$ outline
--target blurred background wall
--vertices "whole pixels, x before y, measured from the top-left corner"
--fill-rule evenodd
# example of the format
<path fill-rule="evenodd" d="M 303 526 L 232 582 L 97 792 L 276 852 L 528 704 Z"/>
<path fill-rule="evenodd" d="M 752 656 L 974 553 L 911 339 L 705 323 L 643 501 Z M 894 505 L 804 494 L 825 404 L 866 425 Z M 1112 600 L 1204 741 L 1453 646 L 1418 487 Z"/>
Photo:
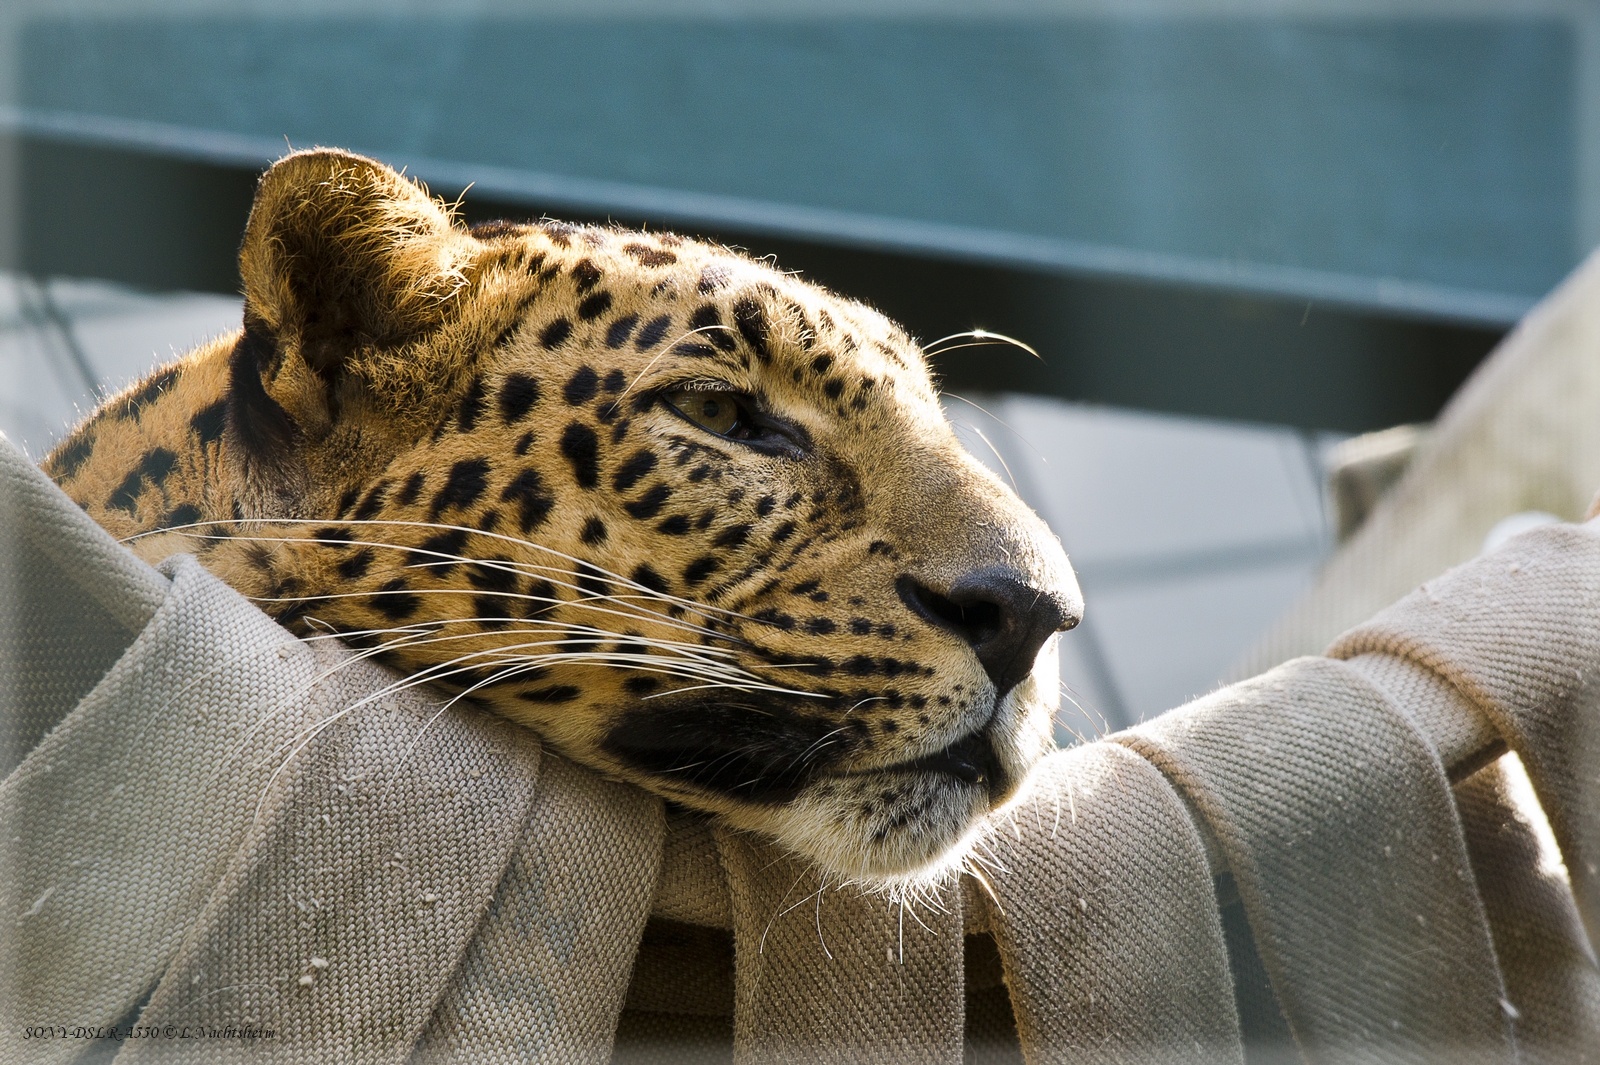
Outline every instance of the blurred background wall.
<path fill-rule="evenodd" d="M 407 167 L 470 219 L 551 216 L 676 228 L 735 245 L 879 306 L 927 341 L 976 326 L 1025 339 L 1041 358 L 998 347 L 960 348 L 936 361 L 959 433 L 1058 529 L 1089 595 L 1088 621 L 1064 643 L 1064 680 L 1073 699 L 1061 736 L 1119 726 L 1204 691 L 1307 582 L 1333 542 L 1322 485 L 1329 449 L 1349 434 L 1429 419 L 1513 322 L 1600 239 L 1600 4 L 1550 0 L 987 0 L 540 0 L 442 4 L 331 0 L 8 0 L 0 17 L 0 428 L 39 456 L 98 395 L 238 320 L 236 247 L 257 173 L 290 146 L 340 145 Z"/>

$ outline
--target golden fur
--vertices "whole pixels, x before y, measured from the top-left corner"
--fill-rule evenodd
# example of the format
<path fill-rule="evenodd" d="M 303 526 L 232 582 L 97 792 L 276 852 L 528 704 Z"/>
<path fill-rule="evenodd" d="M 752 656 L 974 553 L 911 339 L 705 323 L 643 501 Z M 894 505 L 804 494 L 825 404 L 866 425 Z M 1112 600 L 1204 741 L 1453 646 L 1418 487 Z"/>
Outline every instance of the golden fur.
<path fill-rule="evenodd" d="M 669 235 L 548 223 L 462 228 L 417 186 L 373 160 L 319 149 L 285 157 L 263 177 L 243 242 L 244 330 L 206 345 L 106 404 L 48 458 L 45 469 L 100 523 L 150 561 L 185 550 L 295 631 L 338 632 L 400 670 L 529 725 L 569 758 L 779 839 L 843 876 L 907 876 L 949 855 L 1049 747 L 1057 689 L 1052 635 L 1082 611 L 1073 575 L 1055 538 L 1013 494 L 965 453 L 947 427 L 919 345 L 878 313 L 725 249 Z M 662 397 L 735 396 L 749 424 L 731 439 L 692 422 Z"/>

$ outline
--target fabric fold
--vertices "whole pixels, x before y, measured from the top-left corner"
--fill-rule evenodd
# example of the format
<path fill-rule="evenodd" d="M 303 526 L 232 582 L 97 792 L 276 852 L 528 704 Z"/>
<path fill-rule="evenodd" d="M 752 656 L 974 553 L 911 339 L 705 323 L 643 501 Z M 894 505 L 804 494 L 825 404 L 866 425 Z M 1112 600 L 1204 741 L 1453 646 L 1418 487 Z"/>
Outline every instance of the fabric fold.
<path fill-rule="evenodd" d="M 1300 1050 L 1312 1061 L 1510 1061 L 1516 1054 L 1501 978 L 1444 769 L 1432 748 L 1366 679 L 1340 662 L 1306 657 L 1220 691 L 1113 738 L 1146 757 L 1186 794 L 1214 832 L 1234 877 L 1261 956 Z"/>
<path fill-rule="evenodd" d="M 1056 754 L 1035 769 L 1022 795 L 1000 819 L 980 851 L 993 895 L 989 920 L 999 948 L 1023 1052 L 1028 1063 L 1172 1062 L 1244 1062 L 1223 930 L 1203 847 L 1187 812 L 1163 776 L 1147 762 L 1119 745 L 1095 743 Z"/>

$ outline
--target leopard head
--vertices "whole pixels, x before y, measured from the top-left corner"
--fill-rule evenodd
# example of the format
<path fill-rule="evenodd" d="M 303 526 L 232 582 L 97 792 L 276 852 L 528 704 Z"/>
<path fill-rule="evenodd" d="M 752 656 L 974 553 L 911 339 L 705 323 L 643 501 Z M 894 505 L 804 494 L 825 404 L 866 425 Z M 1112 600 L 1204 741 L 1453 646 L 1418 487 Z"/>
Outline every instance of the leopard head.
<path fill-rule="evenodd" d="M 1047 527 L 952 436 L 919 345 L 880 313 L 724 248 L 667 234 L 549 223 L 461 227 L 416 185 L 370 159 L 320 149 L 286 157 L 263 177 L 241 252 L 246 328 L 228 356 L 225 430 L 214 446 L 236 527 L 205 550 L 207 565 L 294 627 L 340 631 L 403 671 L 528 725 L 570 759 L 777 839 L 835 873 L 880 880 L 917 874 L 958 850 L 1049 748 L 1058 689 L 1054 636 L 1079 620 L 1082 600 L 1064 552 Z"/>

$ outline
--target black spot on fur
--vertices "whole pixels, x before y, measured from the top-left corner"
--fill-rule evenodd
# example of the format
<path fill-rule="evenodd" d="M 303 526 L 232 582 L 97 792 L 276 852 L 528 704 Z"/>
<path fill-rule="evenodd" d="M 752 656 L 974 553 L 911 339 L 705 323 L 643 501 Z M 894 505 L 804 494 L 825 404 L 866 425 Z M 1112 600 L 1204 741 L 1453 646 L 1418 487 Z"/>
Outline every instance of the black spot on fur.
<path fill-rule="evenodd" d="M 597 373 L 589 366 L 584 364 L 572 376 L 564 387 L 563 396 L 568 405 L 575 406 L 586 403 L 596 395 L 599 381 Z"/>
<path fill-rule="evenodd" d="M 671 319 L 669 315 L 661 315 L 647 322 L 636 337 L 635 346 L 637 350 L 644 351 L 653 347 L 661 341 L 670 325 Z"/>
<path fill-rule="evenodd" d="M 594 545 L 602 543 L 607 539 L 608 531 L 603 521 L 599 518 L 591 517 L 586 521 L 580 534 L 580 538 L 585 544 Z"/>
<path fill-rule="evenodd" d="M 379 593 L 369 599 L 370 607 L 392 621 L 400 621 L 413 615 L 420 604 L 420 597 L 414 594 L 409 594 L 409 585 L 403 578 L 395 578 L 380 586 Z"/>
<path fill-rule="evenodd" d="M 732 352 L 738 344 L 728 330 L 724 327 L 717 306 L 710 304 L 705 304 L 695 310 L 689 321 L 690 329 L 704 331 L 700 334 L 717 348 L 725 352 Z"/>
<path fill-rule="evenodd" d="M 768 341 L 768 328 L 764 314 L 759 303 L 753 299 L 747 297 L 736 302 L 733 308 L 735 324 L 740 334 L 758 357 L 764 362 L 769 361 L 771 356 Z"/>
<path fill-rule="evenodd" d="M 687 565 L 683 572 L 683 578 L 686 584 L 693 586 L 701 583 L 721 568 L 722 562 L 714 556 L 706 555 L 698 558 Z"/>
<path fill-rule="evenodd" d="M 179 366 L 172 366 L 158 372 L 141 384 L 138 389 L 125 398 L 120 405 L 118 412 L 122 417 L 136 419 L 141 415 L 144 408 L 155 401 L 170 387 L 182 371 Z"/>
<path fill-rule="evenodd" d="M 650 449 L 642 449 L 629 456 L 618 468 L 613 478 L 613 488 L 618 492 L 625 492 L 631 490 L 635 484 L 654 469 L 658 462 L 657 456 Z"/>
<path fill-rule="evenodd" d="M 738 524 L 722 530 L 713 541 L 713 547 L 724 548 L 737 547 L 745 543 L 752 529 L 750 524 Z"/>
<path fill-rule="evenodd" d="M 629 694 L 642 696 L 654 692 L 659 686 L 659 682 L 654 678 L 647 676 L 635 676 L 627 678 L 624 682 L 624 688 Z"/>
<path fill-rule="evenodd" d="M 652 567 L 648 564 L 641 564 L 631 573 L 631 578 L 634 583 L 656 593 L 665 594 L 669 588 L 667 581 Z"/>
<path fill-rule="evenodd" d="M 220 439 L 223 435 L 226 428 L 227 416 L 227 400 L 221 399 L 207 406 L 193 416 L 190 420 L 191 430 L 196 433 L 202 446 L 206 445 Z"/>
<path fill-rule="evenodd" d="M 400 491 L 396 496 L 396 503 L 403 506 L 409 506 L 415 502 L 425 482 L 425 475 L 420 471 L 412 473 L 403 485 Z"/>
<path fill-rule="evenodd" d="M 626 375 L 619 369 L 613 369 L 606 376 L 602 384 L 603 389 L 608 393 L 617 393 L 622 391 L 626 384 Z"/>
<path fill-rule="evenodd" d="M 448 507 L 468 507 L 478 500 L 486 489 L 489 464 L 486 459 L 477 458 L 458 461 L 451 468 L 446 483 L 434 497 L 431 504 L 432 513 L 436 517 Z"/>
<path fill-rule="evenodd" d="M 383 505 L 386 493 L 391 483 L 387 480 L 381 480 L 368 491 L 353 515 L 353 519 L 362 521 L 372 519 L 379 513 Z"/>
<path fill-rule="evenodd" d="M 469 385 L 458 406 L 457 421 L 459 432 L 471 432 L 483 410 L 484 398 L 484 386 L 481 378 L 475 377 Z"/>
<path fill-rule="evenodd" d="M 576 283 L 577 290 L 581 293 L 586 292 L 597 284 L 601 279 L 603 275 L 590 259 L 584 258 L 574 265 L 571 270 L 571 275 Z"/>
<path fill-rule="evenodd" d="M 771 535 L 770 542 L 774 544 L 781 544 L 790 538 L 796 530 L 796 526 L 794 522 L 790 521 L 785 521 L 776 528 Z"/>
<path fill-rule="evenodd" d="M 850 629 L 853 634 L 863 636 L 872 634 L 874 626 L 873 622 L 868 618 L 857 617 L 850 620 Z"/>
<path fill-rule="evenodd" d="M 412 553 L 408 566 L 428 567 L 431 574 L 442 578 L 452 572 L 456 564 L 454 559 L 462 554 L 468 533 L 461 529 L 449 529 L 433 535 L 423 540 L 417 551 Z"/>
<path fill-rule="evenodd" d="M 201 513 L 197 507 L 192 504 L 184 503 L 176 507 L 161 519 L 158 527 L 166 529 L 194 524 L 201 520 Z"/>
<path fill-rule="evenodd" d="M 558 318 L 546 326 L 540 335 L 540 344 L 548 350 L 552 350 L 560 346 L 570 336 L 572 329 L 571 323 L 566 318 Z"/>
<path fill-rule="evenodd" d="M 245 454 L 259 462 L 276 462 L 287 457 L 292 448 L 297 429 L 287 412 L 266 392 L 261 379 L 261 369 L 276 357 L 276 341 L 259 321 L 246 316 L 244 333 L 234 347 L 229 359 L 228 420 Z"/>
<path fill-rule="evenodd" d="M 545 522 L 556 500 L 544 488 L 541 476 L 536 469 L 528 468 L 519 472 L 501 493 L 501 501 L 514 502 L 519 505 L 519 523 L 522 533 L 526 535 Z"/>
<path fill-rule="evenodd" d="M 724 265 L 712 265 L 704 268 L 701 274 L 698 284 L 698 291 L 702 294 L 709 294 L 726 286 L 731 276 L 731 271 Z"/>
<path fill-rule="evenodd" d="M 506 379 L 499 392 L 498 402 L 503 421 L 508 424 L 521 420 L 537 402 L 541 396 L 541 388 L 538 379 L 522 373 L 511 373 Z"/>
<path fill-rule="evenodd" d="M 94 450 L 94 438 L 90 432 L 81 432 L 57 452 L 51 465 L 55 476 L 59 481 L 73 477 Z"/>
<path fill-rule="evenodd" d="M 761 497 L 756 506 L 756 510 L 759 517 L 765 517 L 771 513 L 775 509 L 776 503 L 776 498 L 769 494 Z"/>
<path fill-rule="evenodd" d="M 586 562 L 578 562 L 576 585 L 584 597 L 597 598 L 606 598 L 610 593 L 610 586 L 604 571 Z"/>
<path fill-rule="evenodd" d="M 474 225 L 469 228 L 469 233 L 478 240 L 488 241 L 503 237 L 519 235 L 525 227 L 516 223 L 505 220 L 491 220 Z"/>
<path fill-rule="evenodd" d="M 825 373 L 833 363 L 833 358 L 831 355 L 823 354 L 814 358 L 811 363 L 811 368 L 818 373 Z"/>
<path fill-rule="evenodd" d="M 836 378 L 826 382 L 823 389 L 824 393 L 831 399 L 836 399 L 842 394 L 844 387 L 844 382 Z"/>
<path fill-rule="evenodd" d="M 670 516 L 659 523 L 656 527 L 658 531 L 670 535 L 684 535 L 690 530 L 691 523 L 688 517 L 680 514 Z"/>
<path fill-rule="evenodd" d="M 609 292 L 601 291 L 593 294 L 583 300 L 579 307 L 578 313 L 581 320 L 586 321 L 591 321 L 601 316 L 611 307 L 612 298 Z"/>
<path fill-rule="evenodd" d="M 692 341 L 681 341 L 670 349 L 672 353 L 688 358 L 710 358 L 716 355 L 716 350 L 711 345 Z"/>
<path fill-rule="evenodd" d="M 571 685 L 556 685 L 527 690 L 518 693 L 518 698 L 530 702 L 544 704 L 553 704 L 570 702 L 578 698 L 581 693 L 580 689 Z"/>
<path fill-rule="evenodd" d="M 591 491 L 597 486 L 599 477 L 598 440 L 593 430 L 580 422 L 572 422 L 564 429 L 560 444 L 560 450 L 571 466 L 574 478 L 580 487 Z"/>
<path fill-rule="evenodd" d="M 503 555 L 495 555 L 467 566 L 466 573 L 468 580 L 476 589 L 506 593 L 515 591 L 518 579 L 518 575 L 510 557 Z M 504 612 L 503 606 L 499 612 Z"/>
<path fill-rule="evenodd" d="M 532 446 L 535 440 L 535 435 L 531 430 L 523 434 L 518 440 L 514 446 L 513 450 L 516 455 L 521 456 L 525 456 Z"/>
<path fill-rule="evenodd" d="M 624 508 L 631 517 L 641 520 L 647 520 L 654 517 L 662 510 L 672 493 L 667 485 L 658 483 L 654 485 L 637 500 L 626 503 Z"/>
<path fill-rule="evenodd" d="M 505 601 L 493 596 L 474 596 L 472 600 L 472 610 L 476 623 L 483 629 L 504 629 L 513 619 L 506 616 L 508 609 Z"/>
<path fill-rule="evenodd" d="M 644 266 L 658 267 L 670 265 L 677 261 L 677 256 L 672 252 L 656 248 L 640 243 L 630 243 L 624 247 L 624 251 Z"/>
<path fill-rule="evenodd" d="M 832 620 L 824 617 L 816 617 L 809 620 L 806 624 L 807 631 L 814 635 L 828 635 L 836 631 L 837 626 Z"/>
<path fill-rule="evenodd" d="M 356 552 L 339 563 L 336 568 L 342 578 L 348 580 L 354 580 L 364 576 L 369 570 L 374 558 L 373 549 L 365 548 Z"/>
<path fill-rule="evenodd" d="M 609 326 L 605 335 L 604 342 L 607 348 L 614 349 L 620 348 L 627 340 L 638 321 L 638 315 L 631 314 L 617 319 Z"/>
<path fill-rule="evenodd" d="M 351 543 L 353 536 L 351 529 L 344 526 L 328 526 L 313 530 L 310 534 L 310 540 L 329 546 L 342 546 Z"/>
<path fill-rule="evenodd" d="M 784 631 L 792 630 L 796 624 L 795 619 L 791 616 L 780 612 L 774 609 L 766 609 L 753 615 L 754 620 L 777 628 Z"/>

